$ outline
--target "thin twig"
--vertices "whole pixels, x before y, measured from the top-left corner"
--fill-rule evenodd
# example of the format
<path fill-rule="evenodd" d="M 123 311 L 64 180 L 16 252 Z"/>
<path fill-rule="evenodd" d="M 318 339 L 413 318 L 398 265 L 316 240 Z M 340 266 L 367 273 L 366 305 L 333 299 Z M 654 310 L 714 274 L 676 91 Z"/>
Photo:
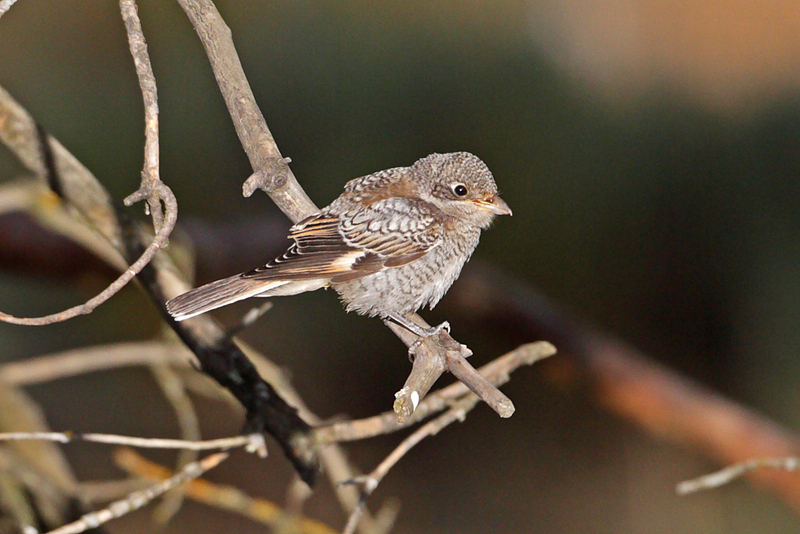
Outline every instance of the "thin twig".
<path fill-rule="evenodd" d="M 788 457 L 786 458 L 757 458 L 727 467 L 719 471 L 679 483 L 676 488 L 676 492 L 680 495 L 684 495 L 704 490 L 714 489 L 726 484 L 756 469 L 767 467 L 775 469 L 782 469 L 788 471 L 796 471 L 800 470 L 800 458 L 796 457 Z"/>
<path fill-rule="evenodd" d="M 202 479 L 192 481 L 184 487 L 186 496 L 199 502 L 240 514 L 253 520 L 269 526 L 274 527 L 282 521 L 286 514 L 277 504 L 261 499 L 250 497 L 239 489 L 231 486 L 219 486 Z M 118 466 L 131 474 L 151 480 L 163 480 L 171 476 L 170 470 L 143 458 L 134 451 L 129 449 L 121 449 L 115 452 L 114 457 Z M 309 534 L 334 534 L 333 530 L 321 522 L 302 516 L 296 516 L 294 524 L 300 533 Z"/>
<path fill-rule="evenodd" d="M 169 236 L 177 220 L 177 202 L 172 192 L 159 178 L 158 120 L 158 111 L 155 80 L 150 63 L 144 38 L 133 0 L 119 0 L 143 97 L 145 112 L 145 158 L 141 188 L 124 200 L 127 205 L 146 198 L 152 213 L 156 235 L 152 242 L 136 262 L 102 292 L 85 303 L 54 314 L 33 318 L 23 318 L 0 312 L 0 321 L 27 326 L 43 326 L 65 321 L 78 316 L 88 314 L 117 293 L 149 263 L 159 249 L 167 245 Z M 43 169 L 45 173 L 57 172 L 55 165 L 56 158 L 50 138 L 45 132 L 40 139 L 45 159 L 52 162 L 52 168 L 45 164 Z M 51 183 L 61 183 L 57 176 L 49 176 Z M 42 132 L 41 128 L 37 128 L 37 132 Z"/>
<path fill-rule="evenodd" d="M 85 515 L 79 520 L 49 532 L 49 534 L 77 534 L 97 527 L 109 521 L 120 517 L 132 511 L 139 509 L 167 491 L 179 485 L 196 478 L 218 465 L 228 457 L 228 453 L 217 453 L 185 466 L 183 470 L 169 479 L 162 482 L 150 488 L 132 493 L 125 499 L 116 501 L 110 504 L 105 509 Z"/>
<path fill-rule="evenodd" d="M 457 403 L 449 410 L 435 419 L 425 424 L 409 436 L 396 448 L 369 474 L 347 482 L 363 485 L 362 496 L 356 508 L 352 511 L 345 528 L 342 534 L 353 534 L 360 518 L 365 509 L 368 499 L 392 467 L 415 446 L 425 438 L 436 434 L 444 428 L 457 421 L 463 421 L 467 413 L 473 409 L 480 399 L 474 395 L 470 395 Z"/>
<path fill-rule="evenodd" d="M 125 204 L 129 206 L 136 202 L 146 199 L 147 203 L 146 211 L 152 214 L 154 226 L 157 234 L 164 223 L 164 215 L 156 188 L 161 182 L 159 174 L 159 113 L 156 82 L 149 56 L 136 5 L 134 0 L 120 0 L 120 9 L 129 42 L 129 46 L 134 62 L 144 104 L 145 132 L 144 161 L 140 190 L 125 199 Z"/>
<path fill-rule="evenodd" d="M 67 443 L 73 440 L 74 436 L 70 433 L 54 432 L 5 432 L 0 434 L 0 441 L 14 441 L 37 440 L 50 441 L 54 442 Z"/>
<path fill-rule="evenodd" d="M 77 440 L 98 443 L 122 445 L 143 448 L 176 449 L 202 451 L 216 449 L 228 450 L 234 448 L 243 447 L 249 452 L 257 453 L 261 458 L 266 457 L 267 453 L 262 434 L 255 434 L 210 440 L 192 441 L 174 439 L 146 438 L 109 434 L 93 433 L 77 434 L 58 432 L 9 432 L 0 434 L 0 441 L 33 440 L 41 440 L 65 443 Z"/>
<path fill-rule="evenodd" d="M 454 402 L 471 392 L 464 383 L 456 382 L 426 397 L 418 406 L 413 415 L 402 423 L 398 422 L 393 411 L 360 420 L 340 422 L 318 427 L 315 431 L 317 439 L 320 443 L 342 442 L 364 439 L 397 431 L 413 424 L 435 413 L 445 410 Z M 500 386 L 508 381 L 512 372 L 524 365 L 530 365 L 542 359 L 555 354 L 556 350 L 549 342 L 537 342 L 524 345 L 498 358 L 477 370 L 494 386 Z"/>
<path fill-rule="evenodd" d="M 255 174 L 263 177 L 256 186 L 244 191 L 252 193 L 255 187 L 260 187 L 267 192 L 279 208 L 295 223 L 318 209 L 306 194 L 287 165 L 288 160 L 283 158 L 259 108 L 245 75 L 229 29 L 211 0 L 178 0 L 195 29 L 205 49 L 211 66 L 235 128 Z"/>
<path fill-rule="evenodd" d="M 0 321 L 19 325 L 40 326 L 62 322 L 80 315 L 85 315 L 90 313 L 117 293 L 149 263 L 158 251 L 165 244 L 177 220 L 177 202 L 171 191 L 166 185 L 160 183 L 152 186 L 152 190 L 157 197 L 163 201 L 166 208 L 166 219 L 160 230 L 142 255 L 117 279 L 98 295 L 84 303 L 55 314 L 34 318 L 21 318 L 0 312 Z"/>

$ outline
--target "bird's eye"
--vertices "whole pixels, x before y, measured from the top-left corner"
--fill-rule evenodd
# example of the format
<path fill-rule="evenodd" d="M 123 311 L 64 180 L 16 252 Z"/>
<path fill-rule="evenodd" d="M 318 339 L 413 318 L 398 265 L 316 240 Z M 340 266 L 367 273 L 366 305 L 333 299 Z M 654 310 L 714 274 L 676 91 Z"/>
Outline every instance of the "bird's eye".
<path fill-rule="evenodd" d="M 466 187 L 462 184 L 454 184 L 452 188 L 454 193 L 458 196 L 462 197 L 466 195 L 468 191 Z"/>

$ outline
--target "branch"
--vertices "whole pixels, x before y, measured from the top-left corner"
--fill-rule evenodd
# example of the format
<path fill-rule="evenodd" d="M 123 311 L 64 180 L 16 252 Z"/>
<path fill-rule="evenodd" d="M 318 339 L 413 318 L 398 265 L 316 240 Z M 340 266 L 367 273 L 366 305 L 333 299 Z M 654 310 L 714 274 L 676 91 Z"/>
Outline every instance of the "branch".
<path fill-rule="evenodd" d="M 254 171 L 254 178 L 248 180 L 244 189 L 245 196 L 249 196 L 258 187 L 265 191 L 290 220 L 297 222 L 318 210 L 299 184 L 287 164 L 290 160 L 283 158 L 260 110 L 247 80 L 233 42 L 229 29 L 211 0 L 177 0 L 193 25 L 203 45 L 237 133 Z"/>
<path fill-rule="evenodd" d="M 118 292 L 144 268 L 166 242 L 177 220 L 177 203 L 170 189 L 162 183 L 151 185 L 152 194 L 166 205 L 166 220 L 151 243 L 133 264 L 118 278 L 103 291 L 85 303 L 68 309 L 58 313 L 36 318 L 21 318 L 0 312 L 0 321 L 21 325 L 39 326 L 52 324 L 90 313 Z M 43 153 L 47 155 L 44 159 L 54 158 L 54 151 L 61 146 L 53 139 L 39 128 L 35 127 L 32 120 L 7 92 L 0 88 L 0 139 L 10 145 L 14 141 L 13 136 L 18 133 L 12 130 L 18 128 L 31 132 L 36 131 Z M 54 182 L 54 178 L 48 176 L 48 182 Z"/>
<path fill-rule="evenodd" d="M 186 496 L 197 501 L 242 515 L 273 528 L 289 523 L 303 534 L 332 534 L 336 532 L 321 522 L 302 516 L 290 516 L 273 502 L 251 497 L 237 488 L 230 486 L 219 486 L 202 479 L 197 479 L 188 483 L 185 487 Z M 129 473 L 153 481 L 162 481 L 173 475 L 169 469 L 144 459 L 134 451 L 129 449 L 116 450 L 114 457 L 117 465 Z"/>
<path fill-rule="evenodd" d="M 159 175 L 159 113 L 156 82 L 152 68 L 144 36 L 134 0 L 120 0 L 120 8 L 143 98 L 145 123 L 144 165 L 140 189 L 126 198 L 124 202 L 127 207 L 140 200 L 147 200 L 146 213 L 151 213 L 157 234 L 164 224 L 164 215 L 157 190 L 162 184 Z"/>
<path fill-rule="evenodd" d="M 319 427 L 315 430 L 316 438 L 321 444 L 360 440 L 394 432 L 417 423 L 434 414 L 445 410 L 457 402 L 472 395 L 465 384 L 457 382 L 440 390 L 421 401 L 414 413 L 403 422 L 398 422 L 394 412 L 388 412 L 360 420 L 339 422 Z M 483 378 L 496 387 L 509 382 L 511 373 L 520 367 L 533 364 L 556 353 L 555 347 L 546 342 L 537 342 L 521 346 L 485 365 L 478 370 Z"/>
<path fill-rule="evenodd" d="M 242 447 L 248 452 L 257 454 L 263 458 L 267 456 L 267 452 L 263 437 L 259 434 L 246 435 L 210 440 L 195 441 L 157 438 L 144 438 L 111 434 L 92 433 L 76 434 L 61 432 L 8 432 L 0 434 L 0 441 L 40 440 L 67 443 L 73 441 L 81 441 L 144 448 L 173 449 L 199 451 L 218 449 L 227 450 Z"/>
<path fill-rule="evenodd" d="M 573 383 L 588 385 L 595 401 L 606 410 L 633 423 L 652 436 L 672 441 L 724 464 L 740 463 L 755 458 L 797 456 L 800 451 L 800 437 L 753 410 L 714 392 L 683 375 L 657 363 L 623 342 L 597 330 L 569 315 L 554 303 L 520 280 L 512 279 L 489 267 L 473 264 L 461 279 L 455 300 L 450 299 L 451 309 L 488 327 L 501 324 L 506 335 L 529 337 L 533 335 L 551 340 L 558 344 L 561 356 L 553 365 L 552 380 L 563 386 L 565 379 Z M 800 477 L 775 470 L 748 471 L 747 476 L 767 487 L 795 509 L 800 511 Z M 502 290 L 513 286 L 513 293 Z"/>
<path fill-rule="evenodd" d="M 173 329 L 196 356 L 202 369 L 230 391 L 245 408 L 247 415 L 246 433 L 265 431 L 274 436 L 305 481 L 312 482 L 319 467 L 313 444 L 308 438 L 310 428 L 284 400 L 261 378 L 253 365 L 235 343 L 211 317 L 205 316 L 181 323 L 172 322 L 164 307 L 164 301 L 186 291 L 191 287 L 168 257 L 160 253 L 139 272 L 139 279 Z M 0 88 L 0 137 L 25 165 L 43 179 L 50 178 L 48 184 L 71 207 L 125 259 L 131 261 L 143 252 L 145 232 L 116 205 L 96 178 L 54 139 L 50 138 L 55 173 L 45 173 L 47 165 L 40 151 L 32 148 L 39 146 L 33 119 Z"/>
<path fill-rule="evenodd" d="M 676 488 L 676 492 L 680 495 L 684 495 L 700 491 L 713 489 L 729 483 L 738 478 L 756 469 L 765 468 L 781 469 L 787 471 L 796 471 L 800 470 L 800 458 L 794 457 L 786 458 L 757 458 L 727 467 L 719 471 L 679 483 Z"/>
<path fill-rule="evenodd" d="M 243 185 L 243 194 L 248 197 L 258 188 L 264 190 L 291 221 L 296 223 L 319 210 L 306 194 L 288 166 L 289 158 L 283 158 L 256 102 L 239 60 L 229 29 L 211 0 L 177 0 L 194 26 L 205 49 L 221 92 L 243 147 L 251 163 L 254 173 Z M 445 331 L 437 338 L 429 338 L 416 349 L 415 364 L 404 388 L 397 393 L 394 408 L 400 420 L 407 418 L 443 372 L 449 370 L 468 385 L 474 392 L 502 417 L 509 417 L 514 411 L 513 403 L 501 392 L 483 380 L 477 372 L 464 358 L 472 354 L 469 349 L 455 341 Z M 408 347 L 416 344 L 417 338 L 402 328 L 388 325 Z M 420 317 L 413 313 L 410 318 L 426 329 L 430 326 Z"/>
<path fill-rule="evenodd" d="M 228 453 L 217 453 L 186 466 L 176 475 L 150 488 L 132 493 L 125 499 L 113 502 L 104 509 L 99 511 L 84 515 L 80 520 L 51 531 L 47 534 L 78 534 L 87 530 L 93 529 L 109 521 L 141 508 L 164 493 L 177 486 L 200 476 L 207 471 L 217 466 L 228 457 Z"/>

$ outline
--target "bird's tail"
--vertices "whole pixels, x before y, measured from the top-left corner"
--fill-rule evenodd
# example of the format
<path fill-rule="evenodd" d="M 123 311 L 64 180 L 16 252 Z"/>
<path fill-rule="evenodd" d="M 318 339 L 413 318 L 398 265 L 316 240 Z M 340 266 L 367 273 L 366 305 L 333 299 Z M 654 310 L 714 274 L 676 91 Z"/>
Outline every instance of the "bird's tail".
<path fill-rule="evenodd" d="M 166 304 L 167 310 L 176 321 L 182 321 L 220 307 L 251 297 L 263 294 L 269 295 L 270 290 L 286 284 L 286 281 L 275 281 L 267 282 L 263 280 L 257 280 L 236 275 L 231 277 L 219 280 L 191 290 L 170 300 Z"/>

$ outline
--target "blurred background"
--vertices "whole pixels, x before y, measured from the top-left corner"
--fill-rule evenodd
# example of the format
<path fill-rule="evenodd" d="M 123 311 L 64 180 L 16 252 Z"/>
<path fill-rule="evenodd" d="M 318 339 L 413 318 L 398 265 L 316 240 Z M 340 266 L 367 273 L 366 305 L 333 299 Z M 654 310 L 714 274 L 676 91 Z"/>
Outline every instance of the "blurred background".
<path fill-rule="evenodd" d="M 800 3 L 787 0 L 554 0 L 338 2 L 237 0 L 217 3 L 234 36 L 248 78 L 278 145 L 311 198 L 321 207 L 336 198 L 346 180 L 385 168 L 408 165 L 432 152 L 471 151 L 486 161 L 513 213 L 485 233 L 472 263 L 499 269 L 510 294 L 530 285 L 582 318 L 670 366 L 794 429 L 800 426 L 800 29 Z M 547 365 L 519 370 L 504 389 L 518 409 L 508 421 L 480 405 L 465 421 L 418 445 L 386 478 L 371 502 L 397 497 L 403 506 L 394 532 L 766 533 L 798 532 L 800 520 L 790 508 L 744 481 L 697 497 L 676 497 L 673 484 L 719 467 L 697 454 L 646 434 L 595 406 L 580 386 L 559 387 L 541 377 Z M 0 21 L 0 83 L 97 176 L 117 200 L 138 188 L 143 136 L 140 94 L 116 3 L 44 0 L 19 2 Z M 208 238 L 198 249 L 198 282 L 252 268 L 286 245 L 266 238 L 290 224 L 263 193 L 244 199 L 240 188 L 250 171 L 197 37 L 176 2 L 142 0 L 139 9 L 160 88 L 162 177 L 179 198 L 180 224 L 188 234 Z M 244 334 L 247 340 L 287 369 L 310 407 L 323 417 L 371 415 L 386 410 L 409 372 L 405 349 L 380 322 L 344 313 L 332 292 L 274 300 L 275 309 Z M 175 436 L 177 426 L 145 370 L 100 373 L 30 388 L 54 429 Z M 69 348 L 154 337 L 163 326 L 156 309 L 136 287 L 129 287 L 91 316 L 40 329 L 0 324 L 0 361 L 18 360 Z M 94 275 L 63 282 L 0 271 L 0 309 L 16 315 L 42 315 L 84 301 L 109 281 Z M 208 477 L 243 489 L 282 502 L 291 470 L 275 446 L 265 465 L 241 454 Z M 434 312 L 421 313 L 432 323 L 449 318 L 455 338 L 473 348 L 477 367 L 526 340 L 466 319 L 457 299 L 447 296 Z M 244 520 L 190 504 L 167 529 L 172 532 L 262 529 Z M 66 448 L 81 480 L 114 475 L 107 449 L 81 444 Z M 396 435 L 348 446 L 354 463 L 369 471 L 399 442 Z M 237 433 L 242 421 L 200 403 L 205 437 Z M 324 487 L 308 503 L 307 513 L 339 528 L 345 519 Z M 113 533 L 151 529 L 147 510 L 108 526 Z M 13 180 L 23 168 L 0 146 L 0 180 Z M 232 326 L 248 306 L 223 309 L 216 316 Z"/>

